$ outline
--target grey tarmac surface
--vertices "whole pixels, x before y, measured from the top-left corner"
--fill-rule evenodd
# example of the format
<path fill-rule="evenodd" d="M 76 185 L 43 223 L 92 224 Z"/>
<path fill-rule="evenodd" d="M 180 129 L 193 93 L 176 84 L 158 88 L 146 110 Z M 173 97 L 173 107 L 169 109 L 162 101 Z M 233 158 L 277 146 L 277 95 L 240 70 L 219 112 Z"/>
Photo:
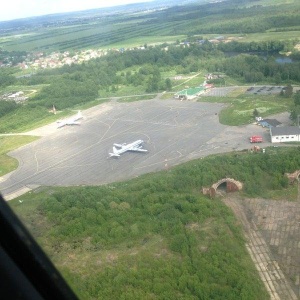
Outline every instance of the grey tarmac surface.
<path fill-rule="evenodd" d="M 19 161 L 18 169 L 0 179 L 0 189 L 3 196 L 8 200 L 39 186 L 99 185 L 133 178 L 142 174 L 161 170 L 189 160 L 205 156 L 211 154 L 252 148 L 248 136 L 262 134 L 267 142 L 270 136 L 266 129 L 251 124 L 246 126 L 232 127 L 221 125 L 218 120 L 218 114 L 225 104 L 192 102 L 173 100 L 148 100 L 130 103 L 108 103 L 91 108 L 83 112 L 84 118 L 80 126 L 68 126 L 58 129 L 56 124 L 51 124 L 29 133 L 33 134 L 42 135 L 41 139 L 8 153 Z M 126 152 L 119 158 L 109 158 L 108 154 L 112 149 L 113 143 L 129 143 L 138 139 L 144 139 L 144 148 L 149 151 L 145 153 Z M 270 145 L 269 141 L 260 146 Z"/>

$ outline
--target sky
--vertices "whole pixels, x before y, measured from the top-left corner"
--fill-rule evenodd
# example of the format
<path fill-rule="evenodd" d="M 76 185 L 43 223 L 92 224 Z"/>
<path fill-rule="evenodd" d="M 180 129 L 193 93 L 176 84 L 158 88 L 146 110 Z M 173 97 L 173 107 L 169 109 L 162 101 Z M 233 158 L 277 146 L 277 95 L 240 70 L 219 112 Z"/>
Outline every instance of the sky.
<path fill-rule="evenodd" d="M 152 0 L 6 0 L 1 4 L 0 17 L 0 21 L 4 21 L 23 18 L 57 13 L 83 10 L 96 8 L 107 7 L 126 4 L 133 3 L 148 2 Z"/>

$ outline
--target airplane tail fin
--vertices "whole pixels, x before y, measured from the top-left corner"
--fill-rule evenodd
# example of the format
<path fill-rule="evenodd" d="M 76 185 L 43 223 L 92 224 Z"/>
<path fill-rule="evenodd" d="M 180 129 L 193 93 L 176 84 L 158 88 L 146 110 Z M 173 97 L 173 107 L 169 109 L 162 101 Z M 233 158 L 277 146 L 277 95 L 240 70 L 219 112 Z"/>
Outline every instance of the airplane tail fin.
<path fill-rule="evenodd" d="M 119 157 L 120 155 L 119 156 L 118 151 L 114 145 L 113 149 L 113 153 L 109 153 L 109 156 L 112 157 Z"/>
<path fill-rule="evenodd" d="M 126 145 L 126 143 L 120 144 L 114 143 L 113 145 L 119 148 L 121 148 Z"/>

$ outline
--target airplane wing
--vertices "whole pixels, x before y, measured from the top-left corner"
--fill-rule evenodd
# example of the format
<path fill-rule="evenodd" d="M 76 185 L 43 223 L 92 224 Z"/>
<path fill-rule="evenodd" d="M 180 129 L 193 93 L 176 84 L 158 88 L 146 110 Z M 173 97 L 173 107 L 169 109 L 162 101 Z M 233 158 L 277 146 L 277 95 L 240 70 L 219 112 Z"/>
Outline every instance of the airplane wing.
<path fill-rule="evenodd" d="M 120 155 L 118 154 L 113 153 L 109 153 L 109 156 L 112 157 L 120 157 Z"/>
<path fill-rule="evenodd" d="M 77 115 L 69 119 L 66 123 L 66 125 L 80 125 L 80 122 L 76 122 L 79 120 L 83 118 L 81 111 L 78 111 Z"/>
<path fill-rule="evenodd" d="M 147 150 L 145 149 L 137 148 L 133 148 L 131 149 L 127 149 L 130 151 L 143 152 L 147 152 Z"/>
<path fill-rule="evenodd" d="M 113 152 L 108 154 L 111 157 L 119 157 L 121 154 L 126 152 L 127 151 L 146 152 L 147 152 L 147 150 L 142 148 L 142 145 L 140 145 L 144 142 L 142 140 L 138 140 L 130 144 L 118 144 L 114 143 L 113 150 Z M 116 148 L 117 146 L 118 148 L 118 149 Z"/>
<path fill-rule="evenodd" d="M 126 144 L 120 144 L 114 143 L 113 145 L 117 147 L 121 148 Z"/>
<path fill-rule="evenodd" d="M 60 125 L 58 125 L 58 128 L 60 128 L 67 125 L 80 125 L 81 123 L 76 120 L 78 120 L 83 118 L 81 111 L 78 111 L 78 114 L 72 118 L 71 118 L 67 120 L 62 121 L 60 120 L 56 122 Z"/>
<path fill-rule="evenodd" d="M 115 148 L 117 147 L 113 147 L 113 153 L 109 153 L 109 156 L 112 157 L 119 157 L 120 156 L 119 151 Z"/>
<path fill-rule="evenodd" d="M 66 125 L 66 122 L 61 121 L 57 121 L 58 125 L 59 126 L 56 128 L 60 128 Z"/>
<path fill-rule="evenodd" d="M 57 129 L 58 128 L 59 128 L 63 127 L 67 125 L 78 125 L 82 124 L 80 122 L 72 121 L 57 121 L 58 125 Z"/>
<path fill-rule="evenodd" d="M 79 125 L 82 123 L 75 121 L 69 121 L 64 124 L 66 125 Z"/>
<path fill-rule="evenodd" d="M 142 148 L 140 147 L 142 146 L 134 146 L 129 148 L 126 150 L 132 151 L 143 152 L 147 152 L 147 150 Z"/>
<path fill-rule="evenodd" d="M 83 118 L 81 111 L 78 111 L 77 115 L 73 118 L 73 121 L 76 121 Z"/>

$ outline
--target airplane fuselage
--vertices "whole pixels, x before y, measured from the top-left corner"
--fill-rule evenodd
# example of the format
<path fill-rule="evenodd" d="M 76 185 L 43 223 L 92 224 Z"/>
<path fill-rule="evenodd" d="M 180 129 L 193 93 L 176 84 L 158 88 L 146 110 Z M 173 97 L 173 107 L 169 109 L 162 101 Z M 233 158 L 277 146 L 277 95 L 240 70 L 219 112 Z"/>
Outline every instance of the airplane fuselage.
<path fill-rule="evenodd" d="M 113 153 L 109 153 L 110 157 L 118 157 L 123 153 L 129 151 L 143 152 L 147 152 L 147 150 L 142 148 L 142 146 L 143 140 L 138 140 L 134 142 L 129 144 L 114 144 L 113 149 Z M 118 148 L 120 149 L 117 149 Z"/>
<path fill-rule="evenodd" d="M 81 123 L 77 121 L 83 118 L 81 113 L 82 112 L 78 111 L 78 114 L 75 116 L 67 120 L 63 121 L 57 121 L 58 124 L 59 122 L 58 128 L 60 128 L 64 126 L 78 125 L 82 124 Z"/>

